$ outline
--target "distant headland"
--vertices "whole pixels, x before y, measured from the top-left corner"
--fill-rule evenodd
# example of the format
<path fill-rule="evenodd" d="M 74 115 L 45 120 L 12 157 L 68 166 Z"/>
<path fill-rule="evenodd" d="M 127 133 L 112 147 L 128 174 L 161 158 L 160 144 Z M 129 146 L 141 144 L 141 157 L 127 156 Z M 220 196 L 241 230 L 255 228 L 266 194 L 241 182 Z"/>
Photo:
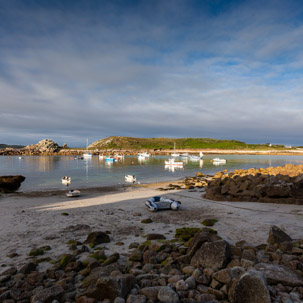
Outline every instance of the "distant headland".
<path fill-rule="evenodd" d="M 218 153 L 231 154 L 272 154 L 303 155 L 303 147 L 295 147 L 280 145 L 273 145 L 269 143 L 261 144 L 249 144 L 241 141 L 233 140 L 223 140 L 208 138 L 139 138 L 116 136 L 98 140 L 89 145 L 87 149 L 94 154 L 110 154 L 114 152 L 119 152 L 131 155 L 140 151 L 145 150 L 155 154 L 169 155 L 174 150 L 177 152 L 185 152 L 198 153 L 201 151 L 206 154 L 214 154 Z M 26 146 L 0 144 L 0 155 L 10 156 L 11 155 L 79 155 L 83 153 L 84 148 L 69 148 L 67 144 L 60 146 L 55 142 L 49 139 L 44 139 L 35 144 Z"/>

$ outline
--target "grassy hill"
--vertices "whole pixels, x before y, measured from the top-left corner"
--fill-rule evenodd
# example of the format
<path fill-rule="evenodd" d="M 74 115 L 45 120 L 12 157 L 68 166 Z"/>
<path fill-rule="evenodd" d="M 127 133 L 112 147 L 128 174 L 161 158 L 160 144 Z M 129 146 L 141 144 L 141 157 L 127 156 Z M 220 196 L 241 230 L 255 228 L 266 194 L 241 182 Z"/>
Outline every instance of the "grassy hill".
<path fill-rule="evenodd" d="M 233 140 L 222 140 L 207 138 L 180 138 L 176 139 L 168 138 L 143 138 L 121 137 L 110 137 L 96 141 L 89 146 L 89 149 L 118 149 L 136 150 L 149 149 L 174 149 L 174 142 L 176 145 L 176 149 L 208 149 L 206 148 L 215 149 L 252 149 L 256 150 L 277 149 L 285 149 L 284 145 L 274 145 L 270 147 L 266 144 L 247 144 L 244 142 Z"/>
<path fill-rule="evenodd" d="M 26 147 L 22 145 L 14 145 L 0 144 L 0 149 L 11 148 L 16 149 L 20 149 Z"/>

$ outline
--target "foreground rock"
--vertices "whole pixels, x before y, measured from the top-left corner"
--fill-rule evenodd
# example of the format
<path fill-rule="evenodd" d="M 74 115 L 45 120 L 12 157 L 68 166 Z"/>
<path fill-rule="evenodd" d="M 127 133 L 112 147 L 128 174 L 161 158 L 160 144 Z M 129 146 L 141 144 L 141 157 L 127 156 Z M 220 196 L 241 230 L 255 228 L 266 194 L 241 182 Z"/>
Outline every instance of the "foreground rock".
<path fill-rule="evenodd" d="M 298 165 L 288 164 L 282 167 L 274 167 L 244 170 L 237 170 L 228 173 L 227 171 L 217 173 L 214 177 L 208 184 L 206 188 L 205 198 L 220 201 L 226 200 L 231 201 L 245 201 L 260 202 L 277 203 L 294 204 L 303 205 L 303 165 Z"/>
<path fill-rule="evenodd" d="M 52 261 L 53 266 L 45 271 L 38 272 L 40 260 L 35 257 L 29 262 L 19 269 L 12 267 L 4 270 L 0 276 L 0 302 L 6 303 L 63 302 L 90 303 L 180 303 L 210 302 L 215 303 L 221 302 L 228 303 L 298 303 L 303 301 L 303 239 L 293 240 L 284 232 L 274 225 L 270 231 L 268 243 L 255 247 L 243 241 L 231 245 L 209 228 L 181 228 L 176 231 L 175 239 L 171 240 L 159 239 L 150 240 L 135 246 L 130 256 L 125 259 L 121 259 L 118 253 L 107 256 L 103 240 L 95 242 L 94 247 L 90 248 L 91 241 L 106 233 L 99 232 L 88 236 L 87 246 L 76 241 L 70 248 L 72 253 L 59 256 L 57 261 Z"/>
<path fill-rule="evenodd" d="M 15 176 L 0 176 L 0 193 L 9 193 L 18 190 L 21 184 L 25 179 L 25 177 L 21 175 L 17 175 Z"/>

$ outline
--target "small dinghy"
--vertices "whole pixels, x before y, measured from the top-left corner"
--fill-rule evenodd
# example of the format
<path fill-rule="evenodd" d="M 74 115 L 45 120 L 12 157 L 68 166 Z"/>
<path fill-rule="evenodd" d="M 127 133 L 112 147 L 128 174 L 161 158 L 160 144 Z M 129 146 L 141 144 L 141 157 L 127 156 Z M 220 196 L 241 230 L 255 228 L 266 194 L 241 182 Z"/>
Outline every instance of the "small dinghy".
<path fill-rule="evenodd" d="M 66 196 L 69 197 L 78 197 L 80 194 L 80 190 L 71 190 L 67 192 L 66 191 Z"/>
<path fill-rule="evenodd" d="M 125 175 L 125 181 L 130 182 L 136 183 L 134 182 L 136 182 L 136 178 L 135 175 Z"/>
<path fill-rule="evenodd" d="M 145 202 L 145 205 L 150 211 L 155 212 L 159 210 L 165 210 L 170 209 L 175 210 L 179 210 L 181 206 L 181 202 L 179 201 L 178 201 L 164 197 L 157 196 L 149 199 Z"/>
<path fill-rule="evenodd" d="M 213 160 L 213 164 L 214 163 L 226 164 L 226 159 L 214 158 Z"/>
<path fill-rule="evenodd" d="M 71 177 L 65 176 L 63 177 L 62 178 L 62 184 L 67 185 L 69 185 L 71 182 Z"/>

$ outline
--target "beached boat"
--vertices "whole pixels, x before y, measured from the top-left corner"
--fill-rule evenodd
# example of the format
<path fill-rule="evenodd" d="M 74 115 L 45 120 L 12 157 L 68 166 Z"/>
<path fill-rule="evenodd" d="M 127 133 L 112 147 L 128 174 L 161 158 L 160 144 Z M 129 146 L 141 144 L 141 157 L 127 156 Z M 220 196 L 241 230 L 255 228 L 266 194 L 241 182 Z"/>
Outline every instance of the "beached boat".
<path fill-rule="evenodd" d="M 226 164 L 226 159 L 214 158 L 213 161 L 214 165 L 216 163 L 222 164 Z"/>
<path fill-rule="evenodd" d="M 169 158 L 171 159 L 165 160 L 165 165 L 176 166 L 182 166 L 185 164 L 181 161 L 177 162 L 174 158 Z"/>
<path fill-rule="evenodd" d="M 134 175 L 125 175 L 125 181 L 130 182 L 134 182 L 132 183 L 136 182 L 136 176 Z"/>
<path fill-rule="evenodd" d="M 61 181 L 62 179 L 62 184 L 67 185 L 69 185 L 71 182 L 71 177 L 65 176 L 63 177 L 62 177 Z"/>
<path fill-rule="evenodd" d="M 145 205 L 150 211 L 155 212 L 159 210 L 171 209 L 174 210 L 179 210 L 181 206 L 181 202 L 179 201 L 178 201 L 164 197 L 157 196 L 149 199 L 145 202 Z"/>
<path fill-rule="evenodd" d="M 149 158 L 150 156 L 151 155 L 146 152 L 142 152 L 144 153 L 138 153 L 138 155 L 136 156 L 143 158 Z"/>
<path fill-rule="evenodd" d="M 67 192 L 66 195 L 68 197 L 78 197 L 80 194 L 80 190 L 71 190 Z"/>

